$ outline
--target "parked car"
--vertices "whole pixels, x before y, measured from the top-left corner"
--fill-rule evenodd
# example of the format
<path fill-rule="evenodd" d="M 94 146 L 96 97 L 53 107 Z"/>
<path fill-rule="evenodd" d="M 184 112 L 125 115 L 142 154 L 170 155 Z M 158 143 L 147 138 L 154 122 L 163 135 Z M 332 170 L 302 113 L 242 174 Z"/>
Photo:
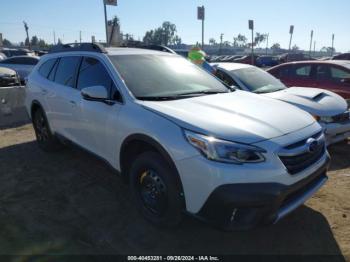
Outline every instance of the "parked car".
<path fill-rule="evenodd" d="M 234 63 L 252 64 L 252 56 L 251 54 L 249 55 L 244 56 L 240 58 L 238 58 L 233 60 Z M 258 63 L 257 62 L 257 60 L 258 56 L 256 55 L 254 55 L 254 64 Z"/>
<path fill-rule="evenodd" d="M 332 60 L 350 60 L 350 53 L 345 53 L 341 54 L 333 56 Z"/>
<path fill-rule="evenodd" d="M 297 61 L 301 61 L 310 60 L 310 57 L 306 57 L 303 53 L 288 53 L 281 55 L 279 58 L 279 64 L 290 62 Z"/>
<path fill-rule="evenodd" d="M 259 67 L 271 67 L 275 66 L 279 64 L 279 60 L 278 57 L 273 56 L 269 56 L 265 55 L 264 56 L 260 56 L 256 59 L 256 63 L 255 65 Z"/>
<path fill-rule="evenodd" d="M 2 51 L 0 52 L 4 53 L 7 57 L 20 56 L 35 56 L 35 54 L 34 52 L 27 49 L 20 49 L 8 48 L 4 48 L 0 50 Z"/>
<path fill-rule="evenodd" d="M 350 113 L 347 108 L 347 103 L 343 98 L 332 92 L 317 88 L 313 89 L 300 87 L 294 87 L 288 88 L 279 80 L 270 74 L 263 70 L 253 66 L 248 65 L 229 63 L 216 64 L 216 76 L 230 86 L 235 86 L 239 89 L 259 94 L 286 102 L 296 106 L 312 115 L 317 120 L 324 129 L 328 145 L 343 141 L 350 137 Z"/>
<path fill-rule="evenodd" d="M 230 56 L 226 58 L 222 61 L 220 62 L 234 62 L 234 61 L 243 57 L 243 55 L 233 55 L 231 56 Z"/>
<path fill-rule="evenodd" d="M 20 84 L 20 79 L 16 71 L 13 70 L 8 68 L 2 67 L 0 67 L 0 87 L 19 86 Z"/>
<path fill-rule="evenodd" d="M 43 57 L 28 78 L 26 93 L 26 107 L 33 124 L 39 146 L 45 151 L 55 151 L 60 145 L 60 141 L 70 141 L 106 160 L 129 183 L 135 204 L 145 218 L 158 225 L 177 225 L 185 212 L 209 221 L 226 229 L 249 228 L 268 223 L 275 223 L 298 207 L 316 192 L 327 180 L 326 172 L 329 159 L 321 126 L 307 113 L 287 103 L 246 92 L 233 90 L 214 77 L 180 56 L 169 53 L 143 49 L 123 48 L 104 48 L 96 44 L 60 45 Z"/>
<path fill-rule="evenodd" d="M 14 56 L 16 57 L 11 57 L 0 61 L 0 66 L 10 68 L 16 71 L 19 75 L 22 83 L 24 83 L 26 77 L 27 77 L 39 60 L 39 57 L 29 56 Z"/>
<path fill-rule="evenodd" d="M 4 53 L 0 52 L 0 61 L 6 59 L 7 57 Z"/>
<path fill-rule="evenodd" d="M 288 63 L 274 67 L 267 71 L 282 81 L 287 87 L 295 86 L 299 86 L 325 89 L 336 93 L 346 99 L 350 101 L 350 61 L 332 60 L 327 61 L 307 61 L 291 63 Z"/>

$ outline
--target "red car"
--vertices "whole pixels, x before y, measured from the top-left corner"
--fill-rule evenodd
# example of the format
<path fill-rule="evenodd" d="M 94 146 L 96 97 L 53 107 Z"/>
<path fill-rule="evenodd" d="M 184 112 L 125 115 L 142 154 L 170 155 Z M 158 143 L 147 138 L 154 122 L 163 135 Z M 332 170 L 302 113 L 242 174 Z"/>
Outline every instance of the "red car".
<path fill-rule="evenodd" d="M 287 63 L 279 65 L 268 70 L 267 71 L 282 81 L 288 87 L 296 86 L 327 89 L 334 92 L 346 99 L 350 101 L 350 61 L 340 60 L 329 60 L 327 61 L 306 61 Z"/>

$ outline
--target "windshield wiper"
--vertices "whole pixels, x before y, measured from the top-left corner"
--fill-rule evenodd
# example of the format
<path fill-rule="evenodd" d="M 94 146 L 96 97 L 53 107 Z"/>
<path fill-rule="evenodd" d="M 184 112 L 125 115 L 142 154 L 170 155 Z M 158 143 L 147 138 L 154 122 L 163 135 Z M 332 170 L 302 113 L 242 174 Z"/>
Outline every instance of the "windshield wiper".
<path fill-rule="evenodd" d="M 191 92 L 187 93 L 179 94 L 168 96 L 139 96 L 136 98 L 140 100 L 151 101 L 167 101 L 172 100 L 189 98 L 194 96 L 201 95 L 206 95 L 224 93 L 228 93 L 230 92 L 216 91 L 197 91 L 195 92 Z"/>
<path fill-rule="evenodd" d="M 277 89 L 273 89 L 265 90 L 267 89 L 263 90 L 259 90 L 259 89 L 252 92 L 258 94 L 270 93 L 280 91 L 285 89 L 283 88 L 275 88 Z"/>
<path fill-rule="evenodd" d="M 208 91 L 198 91 L 190 92 L 176 95 L 179 96 L 185 96 L 200 95 L 204 95 L 217 94 L 224 93 L 228 93 L 230 92 L 220 91 L 210 91 L 206 90 Z"/>
<path fill-rule="evenodd" d="M 151 101 L 165 101 L 179 99 L 184 97 L 177 96 L 177 95 L 175 96 L 141 96 L 135 97 L 140 100 Z"/>

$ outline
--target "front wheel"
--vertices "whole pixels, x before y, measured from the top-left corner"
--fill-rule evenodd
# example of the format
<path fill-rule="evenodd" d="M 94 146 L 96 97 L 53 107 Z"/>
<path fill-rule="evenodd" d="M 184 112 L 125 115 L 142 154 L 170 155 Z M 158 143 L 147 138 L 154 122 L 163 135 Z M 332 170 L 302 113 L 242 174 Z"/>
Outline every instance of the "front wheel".
<path fill-rule="evenodd" d="M 33 117 L 33 125 L 35 132 L 36 137 L 39 147 L 45 151 L 52 152 L 52 151 L 56 151 L 62 147 L 62 145 L 58 140 L 51 132 L 46 116 L 44 112 L 40 107 L 39 109 L 38 109 L 34 112 Z"/>
<path fill-rule="evenodd" d="M 173 170 L 160 154 L 153 152 L 146 152 L 137 157 L 130 170 L 130 176 L 131 190 L 137 206 L 145 218 L 154 224 L 161 226 L 174 226 L 180 223 L 182 219 L 184 206 L 180 183 L 175 170 Z"/>

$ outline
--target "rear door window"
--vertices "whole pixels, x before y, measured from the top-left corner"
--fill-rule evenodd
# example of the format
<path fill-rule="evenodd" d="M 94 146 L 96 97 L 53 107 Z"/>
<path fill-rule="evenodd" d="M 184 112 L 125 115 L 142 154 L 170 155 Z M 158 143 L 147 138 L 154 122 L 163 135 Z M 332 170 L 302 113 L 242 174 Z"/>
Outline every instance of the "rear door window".
<path fill-rule="evenodd" d="M 310 77 L 311 73 L 311 69 L 312 69 L 311 65 L 306 65 L 304 66 L 300 66 L 296 67 L 294 72 L 296 77 L 306 78 Z"/>
<path fill-rule="evenodd" d="M 330 67 L 327 65 L 318 65 L 316 68 L 316 79 L 320 81 L 327 81 L 331 80 L 331 74 Z"/>
<path fill-rule="evenodd" d="M 64 57 L 60 58 L 57 69 L 55 75 L 54 81 L 62 85 L 73 87 L 75 86 L 75 82 L 76 72 L 81 60 L 81 57 L 75 56 L 71 56 L 73 57 Z"/>

